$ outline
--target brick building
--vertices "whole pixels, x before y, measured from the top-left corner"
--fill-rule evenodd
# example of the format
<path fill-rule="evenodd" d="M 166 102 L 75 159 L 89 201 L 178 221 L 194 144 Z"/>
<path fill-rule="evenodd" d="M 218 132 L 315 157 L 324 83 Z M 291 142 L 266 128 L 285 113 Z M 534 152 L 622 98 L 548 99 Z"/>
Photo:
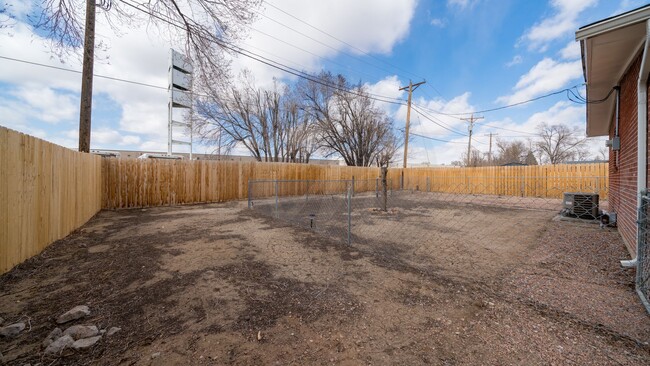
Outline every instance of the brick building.
<path fill-rule="evenodd" d="M 650 69 L 650 4 L 640 8 L 581 27 L 576 33 L 576 40 L 580 41 L 582 52 L 582 62 L 587 92 L 587 136 L 609 136 L 610 152 L 609 170 L 610 178 L 610 191 L 609 195 L 610 211 L 616 212 L 619 230 L 632 257 L 637 258 L 637 212 L 640 201 L 640 192 L 646 189 L 648 176 L 648 76 Z"/>

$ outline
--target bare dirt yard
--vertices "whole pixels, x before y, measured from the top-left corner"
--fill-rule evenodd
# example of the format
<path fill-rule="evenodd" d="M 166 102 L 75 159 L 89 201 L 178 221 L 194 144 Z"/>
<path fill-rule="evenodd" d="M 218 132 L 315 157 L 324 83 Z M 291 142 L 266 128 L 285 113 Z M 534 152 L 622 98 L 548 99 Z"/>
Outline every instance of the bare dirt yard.
<path fill-rule="evenodd" d="M 616 230 L 600 229 L 597 225 L 553 220 L 554 212 L 482 207 L 422 204 L 388 214 L 369 215 L 357 224 L 353 246 L 246 209 L 243 202 L 234 203 L 102 212 L 76 232 L 0 277 L 0 316 L 6 324 L 23 320 L 29 326 L 15 338 L 0 338 L 0 351 L 9 365 L 70 365 L 74 364 L 127 365 L 225 365 L 272 364 L 408 365 L 427 364 L 452 365 L 635 365 L 650 364 L 650 318 L 633 291 L 633 271 L 619 269 L 618 260 L 628 256 Z M 84 351 L 64 350 L 59 355 L 45 356 L 41 343 L 57 325 L 57 317 L 76 305 L 88 305 L 91 315 L 64 325 L 93 324 L 104 330 L 118 326 L 121 330 Z"/>

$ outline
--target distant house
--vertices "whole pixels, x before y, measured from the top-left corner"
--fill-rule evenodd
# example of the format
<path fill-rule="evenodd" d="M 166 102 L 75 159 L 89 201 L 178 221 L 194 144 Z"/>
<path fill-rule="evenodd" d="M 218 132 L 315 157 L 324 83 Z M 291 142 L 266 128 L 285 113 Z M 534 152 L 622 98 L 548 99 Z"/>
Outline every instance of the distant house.
<path fill-rule="evenodd" d="M 636 258 L 637 252 L 637 214 L 640 203 L 641 192 L 647 189 L 648 173 L 648 80 L 650 68 L 650 4 L 631 11 L 595 22 L 580 28 L 576 33 L 576 40 L 580 41 L 582 52 L 582 60 L 588 103 L 586 108 L 587 118 L 586 132 L 588 137 L 601 136 L 609 136 L 608 144 L 610 148 L 609 169 L 610 185 L 609 200 L 610 210 L 616 211 L 619 230 L 631 255 Z"/>

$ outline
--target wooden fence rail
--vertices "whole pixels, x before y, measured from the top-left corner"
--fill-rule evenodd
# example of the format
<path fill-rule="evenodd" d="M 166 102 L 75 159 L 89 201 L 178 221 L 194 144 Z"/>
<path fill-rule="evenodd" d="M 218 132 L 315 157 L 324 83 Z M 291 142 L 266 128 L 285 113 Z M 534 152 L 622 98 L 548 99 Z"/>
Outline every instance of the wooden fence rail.
<path fill-rule="evenodd" d="M 103 159 L 103 208 L 114 209 L 210 202 L 221 202 L 248 198 L 248 180 L 355 180 L 355 191 L 374 190 L 376 186 L 372 183 L 380 174 L 380 168 L 374 168 L 275 163 L 238 162 L 232 161 L 200 161 L 116 159 Z M 466 194 L 483 194 L 553 198 L 561 198 L 563 192 L 570 191 L 600 192 L 602 201 L 607 198 L 607 164 L 571 164 L 569 165 L 509 167 L 457 168 L 391 168 L 388 173 L 392 189 L 416 189 L 426 191 Z M 280 196 L 303 195 L 307 186 L 300 184 L 283 184 L 279 192 Z M 273 185 L 267 184 L 257 195 L 274 195 Z"/>
<path fill-rule="evenodd" d="M 0 275 L 26 259 L 41 252 L 44 248 L 54 241 L 62 238 L 85 223 L 101 209 L 101 158 L 94 155 L 80 153 L 0 126 Z"/>

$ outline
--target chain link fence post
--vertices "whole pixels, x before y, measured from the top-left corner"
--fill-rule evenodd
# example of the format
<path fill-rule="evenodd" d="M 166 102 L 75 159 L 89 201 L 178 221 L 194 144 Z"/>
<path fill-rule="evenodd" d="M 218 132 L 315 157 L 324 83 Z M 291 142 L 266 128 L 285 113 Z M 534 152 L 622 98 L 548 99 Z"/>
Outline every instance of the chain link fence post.
<path fill-rule="evenodd" d="M 352 181 L 352 184 L 348 187 L 347 198 L 347 221 L 348 219 L 347 241 L 348 245 L 351 245 L 351 201 L 354 181 Z"/>
<path fill-rule="evenodd" d="M 641 191 L 641 204 L 639 208 L 637 226 L 637 266 L 635 284 L 636 290 L 640 298 L 648 313 L 650 313 L 650 263 L 648 262 L 650 253 L 650 248 L 647 241 L 648 235 L 648 212 L 650 200 L 647 190 Z"/>
<path fill-rule="evenodd" d="M 277 179 L 275 181 L 275 216 L 278 217 L 279 217 L 279 191 L 278 193 L 279 183 Z"/>
<path fill-rule="evenodd" d="M 379 198 L 379 178 L 375 178 L 375 190 L 376 198 Z"/>
<path fill-rule="evenodd" d="M 252 183 L 250 179 L 248 181 L 248 208 L 251 209 L 252 205 Z"/>

